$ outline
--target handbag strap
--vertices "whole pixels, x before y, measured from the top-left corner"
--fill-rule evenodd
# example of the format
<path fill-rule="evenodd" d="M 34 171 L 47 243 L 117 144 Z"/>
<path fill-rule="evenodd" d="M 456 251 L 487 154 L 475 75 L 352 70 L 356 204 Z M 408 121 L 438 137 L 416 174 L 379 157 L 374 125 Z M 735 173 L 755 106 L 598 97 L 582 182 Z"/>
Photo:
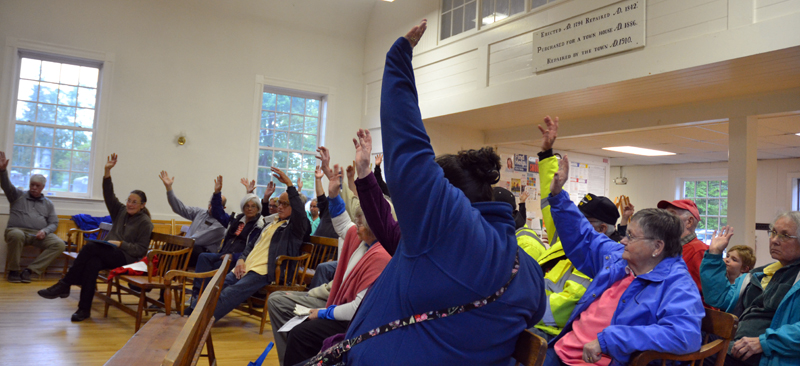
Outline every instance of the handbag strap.
<path fill-rule="evenodd" d="M 483 307 L 499 299 L 505 292 L 514 278 L 518 274 L 520 265 L 519 258 L 519 246 L 517 250 L 511 276 L 507 283 L 497 291 L 486 298 L 466 304 L 420 314 L 397 320 L 371 330 L 354 338 L 344 340 L 317 355 L 307 362 L 306 365 L 325 365 L 327 360 L 338 360 L 355 345 L 368 339 L 406 326 L 436 319 L 448 317 Z"/>

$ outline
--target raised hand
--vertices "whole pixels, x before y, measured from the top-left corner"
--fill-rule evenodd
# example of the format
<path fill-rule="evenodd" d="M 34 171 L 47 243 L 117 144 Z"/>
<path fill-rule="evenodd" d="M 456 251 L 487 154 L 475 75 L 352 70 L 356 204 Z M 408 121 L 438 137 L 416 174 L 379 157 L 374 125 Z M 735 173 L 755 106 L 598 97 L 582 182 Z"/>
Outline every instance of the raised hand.
<path fill-rule="evenodd" d="M 265 189 L 264 195 L 262 201 L 268 201 L 276 189 L 275 183 L 271 181 L 269 181 Z"/>
<path fill-rule="evenodd" d="M 419 25 L 413 27 L 405 36 L 405 37 L 409 42 L 412 48 L 415 47 L 427 28 L 427 19 L 423 19 Z"/>
<path fill-rule="evenodd" d="M 320 160 L 320 166 L 324 174 L 330 179 L 334 173 L 330 167 L 330 154 L 327 148 L 323 146 L 319 146 L 316 151 L 319 153 L 319 156 L 314 156 Z"/>
<path fill-rule="evenodd" d="M 380 153 L 376 155 L 375 160 L 375 165 L 377 166 L 381 165 L 383 159 L 383 155 L 384 154 Z"/>
<path fill-rule="evenodd" d="M 107 158 L 107 161 L 104 168 L 105 168 L 105 173 L 104 177 L 110 177 L 110 172 L 112 168 L 116 165 L 118 159 L 117 154 L 113 153 Z"/>
<path fill-rule="evenodd" d="M 219 175 L 214 181 L 214 192 L 217 193 L 221 192 L 222 187 L 223 183 L 223 179 L 222 175 Z"/>
<path fill-rule="evenodd" d="M 520 203 L 525 203 L 529 196 L 529 193 L 526 191 L 528 190 L 524 190 L 520 193 L 519 198 Z"/>
<path fill-rule="evenodd" d="M 623 209 L 621 219 L 622 217 L 621 224 L 622 225 L 626 225 L 630 222 L 630 218 L 631 218 L 635 211 L 635 207 L 626 199 L 625 201 L 626 205 Z"/>
<path fill-rule="evenodd" d="M 730 239 L 734 233 L 733 227 L 729 226 L 725 226 L 716 231 L 715 229 L 708 251 L 712 254 L 718 255 L 722 253 L 728 245 Z"/>
<path fill-rule="evenodd" d="M 247 178 L 241 178 L 240 182 L 246 189 L 246 193 L 253 193 L 255 190 L 255 180 L 248 181 Z"/>
<path fill-rule="evenodd" d="M 296 184 L 298 192 L 299 191 L 301 191 L 303 187 L 302 177 L 300 175 L 297 179 Z"/>
<path fill-rule="evenodd" d="M 559 162 L 559 170 L 555 174 L 551 183 L 551 195 L 555 196 L 561 192 L 564 185 L 567 182 L 569 174 L 569 162 L 566 154 Z"/>
<path fill-rule="evenodd" d="M 279 182 L 286 184 L 287 187 L 291 187 L 294 185 L 293 184 L 290 178 L 280 169 L 275 167 L 271 167 L 271 171 L 273 172 L 273 176 L 279 180 Z"/>
<path fill-rule="evenodd" d="M 356 151 L 354 164 L 357 169 L 359 178 L 365 178 L 370 172 L 369 166 L 370 164 L 370 159 L 372 148 L 372 139 L 369 130 L 360 129 L 357 133 L 357 138 L 353 139 Z M 350 178 L 350 170 L 348 167 L 348 178 Z"/>
<path fill-rule="evenodd" d="M 349 165 L 346 169 L 347 176 L 348 180 L 352 181 L 355 176 L 356 172 L 354 166 L 355 162 L 354 160 L 353 165 Z"/>
<path fill-rule="evenodd" d="M 337 163 L 333 168 L 336 173 L 328 176 L 329 181 L 328 196 L 329 199 L 332 199 L 338 196 L 340 191 L 341 185 L 341 179 L 343 175 L 343 171 Z"/>
<path fill-rule="evenodd" d="M 546 116 L 544 120 L 546 128 L 544 128 L 540 125 L 537 125 L 542 134 L 542 143 L 541 148 L 543 152 L 552 148 L 554 143 L 557 137 L 558 132 L 559 118 L 551 119 L 551 116 Z"/>
<path fill-rule="evenodd" d="M 321 180 L 325 175 L 322 171 L 321 167 L 319 166 L 317 166 L 315 170 L 315 176 L 316 180 Z"/>
<path fill-rule="evenodd" d="M 162 170 L 159 176 L 165 186 L 168 192 L 172 190 L 172 186 L 174 182 L 174 177 L 169 177 L 168 173 L 166 171 Z"/>
<path fill-rule="evenodd" d="M 4 171 L 6 170 L 9 163 L 9 159 L 7 159 L 4 152 L 2 151 L 0 151 L 0 171 Z"/>

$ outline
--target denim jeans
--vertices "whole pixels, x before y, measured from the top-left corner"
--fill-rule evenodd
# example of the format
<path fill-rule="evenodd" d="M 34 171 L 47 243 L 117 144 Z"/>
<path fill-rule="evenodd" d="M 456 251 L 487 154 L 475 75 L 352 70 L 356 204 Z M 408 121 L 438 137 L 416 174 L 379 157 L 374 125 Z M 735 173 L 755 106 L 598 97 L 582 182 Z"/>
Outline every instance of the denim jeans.
<path fill-rule="evenodd" d="M 265 287 L 268 283 L 268 276 L 259 274 L 250 270 L 241 279 L 237 279 L 233 272 L 227 274 L 224 282 L 224 286 L 217 303 L 214 313 L 215 320 L 218 321 L 261 288 Z"/>
<path fill-rule="evenodd" d="M 328 262 L 319 263 L 315 269 L 315 273 L 312 279 L 310 284 L 310 288 L 314 288 L 327 283 L 331 282 L 334 278 L 335 272 L 337 267 L 338 261 L 332 261 Z"/>

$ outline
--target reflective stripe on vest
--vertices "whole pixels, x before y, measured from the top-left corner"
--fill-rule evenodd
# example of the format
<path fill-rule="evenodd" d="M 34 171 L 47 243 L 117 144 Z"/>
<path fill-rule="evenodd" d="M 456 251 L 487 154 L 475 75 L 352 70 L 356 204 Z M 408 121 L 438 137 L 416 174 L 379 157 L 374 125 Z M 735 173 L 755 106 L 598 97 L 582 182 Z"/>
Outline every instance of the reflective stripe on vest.
<path fill-rule="evenodd" d="M 547 248 L 539 237 L 539 236 L 535 234 L 532 230 L 524 227 L 521 228 L 516 231 L 516 238 L 518 239 L 521 237 L 525 237 L 525 236 L 533 238 L 535 240 L 546 249 L 548 249 Z"/>

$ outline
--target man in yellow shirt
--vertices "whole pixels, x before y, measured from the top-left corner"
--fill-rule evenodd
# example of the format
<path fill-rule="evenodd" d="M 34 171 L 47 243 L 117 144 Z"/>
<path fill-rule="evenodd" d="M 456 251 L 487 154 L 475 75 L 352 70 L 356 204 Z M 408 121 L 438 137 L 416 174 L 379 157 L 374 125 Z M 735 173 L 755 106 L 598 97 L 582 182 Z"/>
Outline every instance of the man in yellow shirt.
<path fill-rule="evenodd" d="M 299 256 L 302 243 L 309 241 L 311 225 L 306 215 L 303 202 L 297 190 L 293 185 L 290 178 L 280 169 L 272 167 L 273 176 L 288 187 L 278 198 L 278 218 L 271 224 L 265 226 L 258 239 L 248 245 L 239 258 L 232 272 L 227 275 L 214 314 L 215 319 L 219 320 L 254 293 L 268 284 L 275 281 L 275 260 L 279 255 Z M 282 268 L 283 272 L 292 268 Z"/>

